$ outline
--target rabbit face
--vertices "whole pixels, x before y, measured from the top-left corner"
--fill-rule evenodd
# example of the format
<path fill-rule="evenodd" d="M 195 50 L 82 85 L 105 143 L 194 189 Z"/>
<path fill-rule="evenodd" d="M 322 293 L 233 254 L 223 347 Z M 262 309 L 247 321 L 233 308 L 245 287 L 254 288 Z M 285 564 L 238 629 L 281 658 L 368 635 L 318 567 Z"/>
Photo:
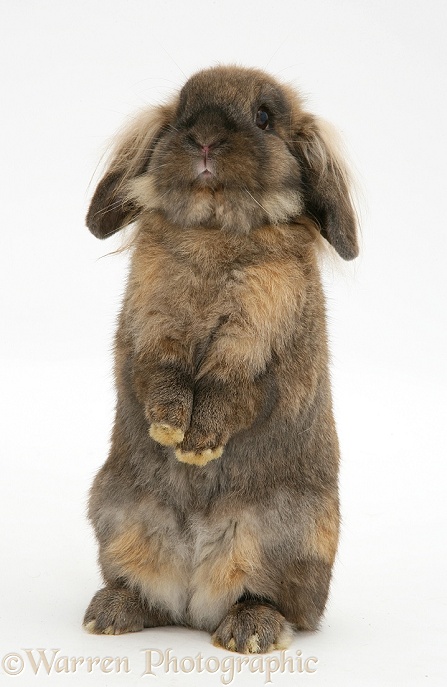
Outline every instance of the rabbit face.
<path fill-rule="evenodd" d="M 189 80 L 181 92 L 173 120 L 156 144 L 146 170 L 131 186 L 131 195 L 142 207 L 162 209 L 173 223 L 191 226 L 213 226 L 245 232 L 262 223 L 285 221 L 300 214 L 303 206 L 300 190 L 301 180 L 300 167 L 297 160 L 288 148 L 287 139 L 290 135 L 291 109 L 281 89 L 254 70 L 237 70 L 229 68 L 216 68 L 199 74 Z"/>

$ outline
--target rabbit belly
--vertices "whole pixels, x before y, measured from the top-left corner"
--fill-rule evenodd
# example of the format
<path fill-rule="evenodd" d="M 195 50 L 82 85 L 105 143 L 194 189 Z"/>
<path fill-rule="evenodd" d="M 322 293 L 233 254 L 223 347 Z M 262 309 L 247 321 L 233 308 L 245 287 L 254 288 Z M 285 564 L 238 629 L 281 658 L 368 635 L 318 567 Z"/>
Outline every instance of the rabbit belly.
<path fill-rule="evenodd" d="M 142 595 L 150 605 L 168 612 L 175 623 L 190 625 L 198 629 L 213 630 L 230 607 L 243 593 L 251 577 L 261 569 L 261 556 L 255 524 L 245 514 L 236 521 L 232 519 L 209 522 L 197 516 L 191 519 L 186 527 L 168 529 L 162 520 L 159 529 L 140 521 L 124 528 L 102 549 L 100 558 L 105 578 L 111 580 L 119 578 Z"/>

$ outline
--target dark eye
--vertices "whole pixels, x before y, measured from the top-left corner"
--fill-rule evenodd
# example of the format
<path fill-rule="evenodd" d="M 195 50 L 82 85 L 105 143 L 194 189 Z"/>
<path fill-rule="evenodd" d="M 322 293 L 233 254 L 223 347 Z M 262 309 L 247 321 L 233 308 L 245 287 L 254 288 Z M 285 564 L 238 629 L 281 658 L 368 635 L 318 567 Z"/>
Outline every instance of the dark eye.
<path fill-rule="evenodd" d="M 269 117 L 268 113 L 264 108 L 260 108 L 257 112 L 256 119 L 256 124 L 260 129 L 265 130 L 269 128 Z"/>

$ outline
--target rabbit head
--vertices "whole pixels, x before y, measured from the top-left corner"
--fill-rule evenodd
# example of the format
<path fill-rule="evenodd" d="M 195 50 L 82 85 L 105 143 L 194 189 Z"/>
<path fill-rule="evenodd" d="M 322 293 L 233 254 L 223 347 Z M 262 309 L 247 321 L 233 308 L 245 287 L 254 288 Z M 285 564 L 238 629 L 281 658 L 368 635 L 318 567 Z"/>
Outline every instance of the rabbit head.
<path fill-rule="evenodd" d="M 177 96 L 171 102 L 142 112 L 118 139 L 108 167 L 94 194 L 87 217 L 87 225 L 95 236 L 104 239 L 148 211 L 160 211 L 175 225 L 182 227 L 216 227 L 235 232 L 248 232 L 262 225 L 292 222 L 304 215 L 314 221 L 321 233 L 344 259 L 353 259 L 358 253 L 355 216 L 349 192 L 349 179 L 344 162 L 333 145 L 324 125 L 315 117 L 304 110 L 299 95 L 260 70 L 218 66 L 198 73 L 190 78 Z"/>

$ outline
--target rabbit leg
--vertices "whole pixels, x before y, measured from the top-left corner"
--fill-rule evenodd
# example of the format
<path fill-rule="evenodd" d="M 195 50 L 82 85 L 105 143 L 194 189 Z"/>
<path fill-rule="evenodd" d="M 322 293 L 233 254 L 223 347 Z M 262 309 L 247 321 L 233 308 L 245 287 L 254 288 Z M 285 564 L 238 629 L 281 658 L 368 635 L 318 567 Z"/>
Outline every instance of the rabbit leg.
<path fill-rule="evenodd" d="M 289 554 L 285 557 L 278 556 L 278 548 L 265 551 L 264 569 L 268 572 L 269 577 L 278 581 L 276 588 L 268 591 L 261 586 L 254 591 L 270 600 L 274 605 L 296 629 L 310 631 L 317 629 L 326 605 L 333 566 L 337 550 L 339 534 L 339 508 L 337 491 L 335 485 L 331 490 L 327 487 L 323 495 L 315 490 L 302 496 L 295 513 L 289 515 L 289 528 L 284 529 L 283 546 L 288 548 Z M 267 512 L 266 516 L 273 520 L 274 515 Z M 278 539 L 281 532 L 277 531 Z"/>
<path fill-rule="evenodd" d="M 189 425 L 191 416 L 193 395 L 192 378 L 178 365 L 162 366 L 155 370 L 153 365 L 146 370 L 146 375 L 151 378 L 146 383 L 145 395 L 146 399 L 144 404 L 146 417 L 149 423 L 149 433 L 152 439 L 165 446 L 175 446 L 183 440 L 185 432 Z"/>
<path fill-rule="evenodd" d="M 268 262 L 249 266 L 233 275 L 233 281 L 229 288 L 232 311 L 230 316 L 222 318 L 197 370 L 191 424 L 175 454 L 179 460 L 200 465 L 221 455 L 228 440 L 237 433 L 251 426 L 261 411 L 276 398 L 277 390 L 274 372 L 279 360 L 277 351 L 283 349 L 287 342 L 292 340 L 296 326 L 296 318 L 302 307 L 301 283 L 296 263 L 291 260 L 281 263 L 281 268 Z"/>
<path fill-rule="evenodd" d="M 216 630 L 212 637 L 213 645 L 232 651 L 243 653 L 265 653 L 277 649 L 284 649 L 288 647 L 293 635 L 292 627 L 281 613 L 269 603 L 252 600 L 246 600 L 233 605 Z"/>
<path fill-rule="evenodd" d="M 149 433 L 152 438 L 159 443 L 166 446 L 173 446 L 181 442 L 190 422 L 193 398 L 193 377 L 192 354 L 189 346 L 176 339 L 165 336 L 152 343 L 151 349 L 132 357 L 131 384 L 144 408 L 149 425 Z"/>
<path fill-rule="evenodd" d="M 315 558 L 307 560 L 299 560 L 287 570 L 284 583 L 281 587 L 280 593 L 275 599 L 275 605 L 298 630 L 313 631 L 317 629 L 325 608 L 327 600 L 331 575 L 332 564 L 326 560 Z"/>
<path fill-rule="evenodd" d="M 307 499 L 303 499 L 295 516 L 291 518 L 290 503 L 286 502 L 283 510 L 276 519 L 278 526 L 275 538 L 279 544 L 273 548 L 265 548 L 260 560 L 252 559 L 251 570 L 244 581 L 245 592 L 231 608 L 220 624 L 214 635 L 214 642 L 227 649 L 243 652 L 266 651 L 272 648 L 283 648 L 292 628 L 307 631 L 316 630 L 325 608 L 338 540 L 339 522 L 337 493 L 317 497 L 308 494 Z M 258 528 L 263 532 L 272 531 L 275 521 L 275 511 L 264 510 Z M 289 517 L 289 528 L 286 523 Z"/>
<path fill-rule="evenodd" d="M 153 627 L 172 624 L 169 614 L 156 609 L 149 608 L 137 593 L 124 587 L 112 587 L 108 586 L 99 590 L 93 597 L 86 611 L 83 622 L 83 626 L 91 634 L 120 634 L 139 631 L 146 627 Z"/>

